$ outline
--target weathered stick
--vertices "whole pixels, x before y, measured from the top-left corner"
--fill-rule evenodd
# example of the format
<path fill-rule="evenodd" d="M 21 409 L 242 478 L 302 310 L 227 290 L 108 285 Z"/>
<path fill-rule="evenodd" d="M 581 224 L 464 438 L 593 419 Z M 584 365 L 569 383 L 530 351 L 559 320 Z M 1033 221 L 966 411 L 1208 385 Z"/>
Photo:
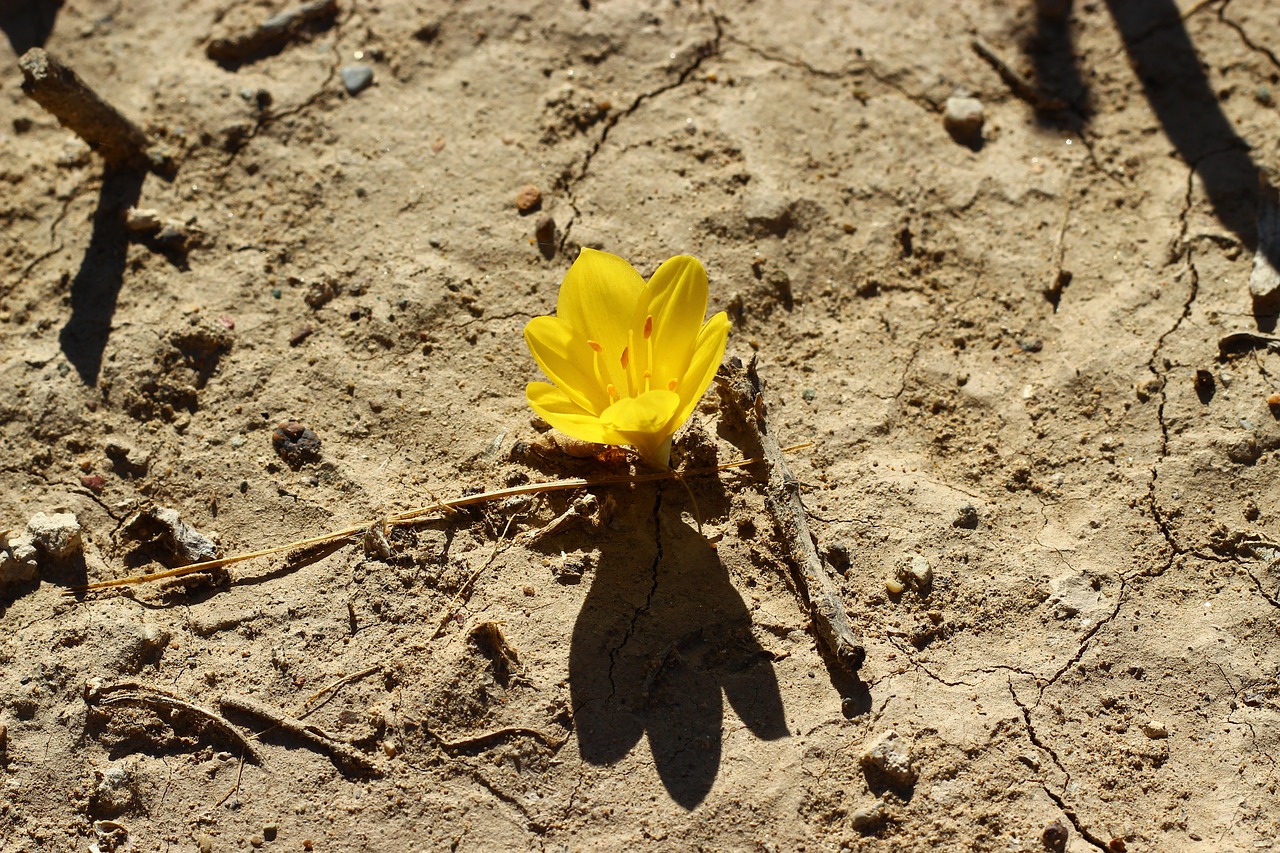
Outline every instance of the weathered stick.
<path fill-rule="evenodd" d="M 338 12 L 338 0 L 313 0 L 294 9 L 275 15 L 252 30 L 227 37 L 213 39 L 206 47 L 206 56 L 220 63 L 238 64 L 283 47 L 309 24 L 317 23 L 336 16 Z"/>
<path fill-rule="evenodd" d="M 374 760 L 347 742 L 316 726 L 307 723 L 271 706 L 249 697 L 234 695 L 225 695 L 218 700 L 221 709 L 230 709 L 251 715 L 270 722 L 277 727 L 308 741 L 322 750 L 346 769 L 374 773 L 381 772 Z"/>
<path fill-rule="evenodd" d="M 250 741 L 239 729 L 217 713 L 160 690 L 130 681 L 116 684 L 103 686 L 92 685 L 86 692 L 86 703 L 102 706 L 129 704 L 163 708 L 168 710 L 185 712 L 203 720 L 207 724 L 238 744 L 249 758 L 256 763 L 262 764 L 261 756 Z"/>
<path fill-rule="evenodd" d="M 840 593 L 817 552 L 799 493 L 799 485 L 789 470 L 775 437 L 767 428 L 761 383 L 756 371 L 754 357 L 749 365 L 722 366 L 717 377 L 728 398 L 739 411 L 745 424 L 757 433 L 768 476 L 765 491 L 766 504 L 788 549 L 801 590 L 810 608 L 813 628 L 821 645 L 851 678 L 855 676 L 865 657 L 865 647 L 850 625 Z"/>
<path fill-rule="evenodd" d="M 99 96 L 71 69 L 40 48 L 36 47 L 27 51 L 18 61 L 24 76 L 23 91 L 57 119 L 61 125 L 71 130 L 104 158 L 109 165 L 143 169 L 147 167 L 146 151 L 150 143 L 142 130 Z"/>
<path fill-rule="evenodd" d="M 982 41 L 976 38 L 971 41 L 971 47 L 975 53 L 992 67 L 1016 96 L 1038 109 L 1049 111 L 1058 111 L 1067 109 L 1070 105 L 1062 99 L 1045 93 L 1025 77 L 1014 69 L 996 54 L 992 48 Z"/>

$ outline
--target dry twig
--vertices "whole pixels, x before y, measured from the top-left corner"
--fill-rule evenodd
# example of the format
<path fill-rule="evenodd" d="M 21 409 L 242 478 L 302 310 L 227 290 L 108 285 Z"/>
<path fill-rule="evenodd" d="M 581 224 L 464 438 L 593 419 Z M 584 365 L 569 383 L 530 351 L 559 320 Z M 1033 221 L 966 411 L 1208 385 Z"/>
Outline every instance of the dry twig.
<path fill-rule="evenodd" d="M 143 168 L 147 166 L 146 152 L 150 141 L 141 129 L 98 95 L 71 69 L 40 48 L 34 46 L 18 60 L 24 77 L 23 91 L 102 156 L 112 166 Z"/>
<path fill-rule="evenodd" d="M 1014 69 L 998 56 L 993 49 L 984 42 L 976 38 L 971 41 L 971 46 L 975 53 L 992 67 L 1016 96 L 1032 105 L 1036 109 L 1048 111 L 1060 111 L 1068 108 L 1069 104 L 1062 99 L 1045 93 L 1025 77 Z"/>
<path fill-rule="evenodd" d="M 163 691 L 133 682 L 123 682 L 104 686 L 90 686 L 86 691 L 86 703 L 100 706 L 131 704 L 187 712 L 200 719 L 241 746 L 245 754 L 255 762 L 261 764 L 261 756 L 245 734 L 219 714 Z"/>
<path fill-rule="evenodd" d="M 728 400 L 740 413 L 746 426 L 756 432 L 768 474 L 765 492 L 766 503 L 786 544 L 800 588 L 811 612 L 813 628 L 821 645 L 850 677 L 855 677 L 865 657 L 865 647 L 850 625 L 839 590 L 817 552 L 799 493 L 799 485 L 789 470 L 774 436 L 767 428 L 761 382 L 756 372 L 754 359 L 744 368 L 740 363 L 722 368 L 717 376 Z"/>
<path fill-rule="evenodd" d="M 270 722 L 274 726 L 304 739 L 318 747 L 346 769 L 376 773 L 381 771 L 373 760 L 346 741 L 318 727 L 303 721 L 271 706 L 249 697 L 228 694 L 219 699 L 219 707 L 242 712 Z"/>

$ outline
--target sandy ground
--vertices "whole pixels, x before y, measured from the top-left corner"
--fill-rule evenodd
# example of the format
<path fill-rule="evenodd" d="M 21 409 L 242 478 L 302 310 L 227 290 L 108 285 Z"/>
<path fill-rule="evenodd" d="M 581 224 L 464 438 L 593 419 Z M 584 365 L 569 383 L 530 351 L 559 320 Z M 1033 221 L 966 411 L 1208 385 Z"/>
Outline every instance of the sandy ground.
<path fill-rule="evenodd" d="M 1270 1 L 962 2 L 351 2 L 254 56 L 211 60 L 214 40 L 248 32 L 287 4 L 204 0 L 65 4 L 5 0 L 0 48 L 0 527 L 18 539 L 36 513 L 74 513 L 84 543 L 60 558 L 40 550 L 36 578 L 11 561 L 0 594 L 0 851 L 165 850 L 1259 850 L 1275 844 L 1280 708 L 1280 421 L 1266 400 L 1280 388 L 1273 309 L 1249 297 L 1256 256 L 1280 258 L 1257 228 L 1275 214 L 1259 184 L 1280 164 L 1280 25 Z M 713 309 L 731 313 L 730 357 L 758 358 L 770 428 L 789 453 L 811 528 L 868 654 L 855 682 L 823 658 L 759 469 L 490 502 L 370 541 L 278 555 L 183 579 L 87 593 L 73 587 L 181 564 L 163 539 L 174 515 L 228 555 L 298 540 L 479 490 L 628 472 L 628 458 L 570 456 L 526 407 L 522 387 L 539 376 L 520 335 L 525 321 L 553 309 L 557 286 L 581 245 L 622 254 L 647 276 L 667 256 L 689 252 L 707 264 Z M 173 157 L 170 174 L 114 170 L 22 92 L 17 57 L 38 44 L 66 62 Z M 751 451 L 714 389 L 676 442 L 675 462 L 690 468 Z M 980 99 L 986 120 L 976 136 L 945 127 L 946 100 L 960 93 Z M 290 420 L 310 428 L 319 445 L 272 441 Z M 521 212 L 515 198 L 531 183 L 541 207 Z M 372 70 L 372 85 L 349 94 L 358 65 Z M 577 504 L 564 528 L 536 533 Z"/>

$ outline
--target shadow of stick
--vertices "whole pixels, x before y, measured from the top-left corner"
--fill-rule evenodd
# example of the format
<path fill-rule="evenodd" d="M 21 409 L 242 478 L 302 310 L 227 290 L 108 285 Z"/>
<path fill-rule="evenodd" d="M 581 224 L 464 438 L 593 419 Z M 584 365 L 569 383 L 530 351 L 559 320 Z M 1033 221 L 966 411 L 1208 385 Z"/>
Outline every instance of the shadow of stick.
<path fill-rule="evenodd" d="M 126 265 L 128 240 L 123 213 L 138 202 L 146 171 L 114 168 L 107 167 L 93 218 L 93 232 L 79 269 L 70 287 L 71 315 L 59 335 L 61 349 L 86 385 L 93 385 L 97 382 Z"/>

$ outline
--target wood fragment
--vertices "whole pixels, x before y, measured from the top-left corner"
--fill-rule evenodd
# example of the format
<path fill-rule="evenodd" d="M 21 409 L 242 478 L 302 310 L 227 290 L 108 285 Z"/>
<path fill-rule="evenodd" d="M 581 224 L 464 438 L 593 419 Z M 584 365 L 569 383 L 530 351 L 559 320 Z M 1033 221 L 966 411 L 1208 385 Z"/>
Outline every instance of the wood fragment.
<path fill-rule="evenodd" d="M 787 547 L 798 585 L 810 609 L 813 629 L 821 646 L 849 677 L 855 677 L 865 657 L 865 647 L 850 625 L 838 588 L 817 552 L 799 492 L 799 485 L 789 470 L 777 441 L 767 427 L 762 387 L 754 359 L 745 367 L 735 360 L 720 369 L 717 378 L 727 400 L 740 414 L 745 425 L 756 432 L 768 475 L 765 491 L 766 504 Z"/>
<path fill-rule="evenodd" d="M 150 143 L 145 133 L 136 125 L 98 95 L 72 70 L 39 47 L 33 47 L 18 60 L 24 77 L 22 88 L 24 92 L 103 157 L 110 166 L 145 169 L 148 163 L 146 153 Z"/>
<path fill-rule="evenodd" d="M 250 697 L 228 694 L 219 698 L 219 705 L 224 711 L 229 708 L 271 722 L 273 726 L 302 738 L 325 752 L 344 769 L 380 774 L 380 768 L 372 759 L 346 741 L 316 726 L 305 722 L 282 711 Z"/>
<path fill-rule="evenodd" d="M 262 763 L 261 755 L 247 736 L 238 728 L 219 714 L 164 691 L 133 682 L 123 682 L 115 684 L 102 686 L 93 684 L 86 690 L 85 701 L 90 705 L 103 706 L 129 704 L 187 712 L 200 719 L 239 745 L 245 755 L 258 764 Z"/>
<path fill-rule="evenodd" d="M 1001 59 L 990 46 L 976 38 L 971 41 L 971 46 L 975 53 L 992 67 L 1015 95 L 1039 110 L 1050 111 L 1060 111 L 1068 109 L 1070 105 L 1063 99 L 1047 94 Z"/>
<path fill-rule="evenodd" d="M 307 26 L 322 23 L 335 17 L 338 11 L 338 0 L 316 0 L 273 16 L 253 29 L 227 37 L 213 39 L 206 47 L 206 55 L 214 61 L 228 65 L 238 65 L 282 48 L 299 35 Z"/>
<path fill-rule="evenodd" d="M 511 726 L 476 735 L 449 741 L 429 729 L 423 729 L 442 749 L 451 754 L 483 748 L 499 740 L 514 736 L 531 736 L 553 750 L 557 750 L 567 741 L 567 737 L 556 738 L 538 729 L 521 726 Z"/>

